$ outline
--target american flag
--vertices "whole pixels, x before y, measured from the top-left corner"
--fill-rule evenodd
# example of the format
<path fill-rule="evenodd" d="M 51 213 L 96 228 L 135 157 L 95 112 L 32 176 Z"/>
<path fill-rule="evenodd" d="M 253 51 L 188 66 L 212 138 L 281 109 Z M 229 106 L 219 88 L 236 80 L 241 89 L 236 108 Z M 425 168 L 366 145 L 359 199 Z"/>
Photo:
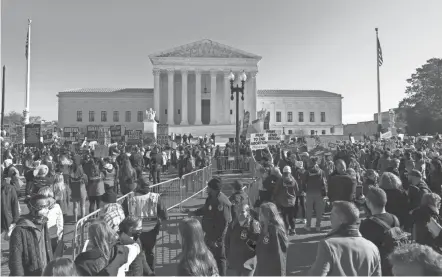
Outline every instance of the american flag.
<path fill-rule="evenodd" d="M 28 59 L 28 55 L 29 39 L 29 27 L 28 29 L 26 43 L 25 51 L 25 55 L 26 59 Z"/>
<path fill-rule="evenodd" d="M 380 39 L 377 39 L 378 59 L 378 66 L 381 66 L 383 63 L 383 58 L 381 46 L 379 40 Z"/>

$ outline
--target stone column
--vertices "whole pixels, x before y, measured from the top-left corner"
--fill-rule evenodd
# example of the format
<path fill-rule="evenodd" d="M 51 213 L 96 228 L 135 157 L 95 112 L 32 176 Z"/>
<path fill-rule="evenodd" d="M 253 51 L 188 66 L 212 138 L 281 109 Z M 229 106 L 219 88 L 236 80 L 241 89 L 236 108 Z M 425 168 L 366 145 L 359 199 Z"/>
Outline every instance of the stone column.
<path fill-rule="evenodd" d="M 196 68 L 195 73 L 196 79 L 195 77 L 196 82 L 195 89 L 195 113 L 195 125 L 200 125 L 202 124 L 201 119 L 201 72 L 198 68 L 197 70 Z"/>
<path fill-rule="evenodd" d="M 168 74 L 168 100 L 167 119 L 167 124 L 171 125 L 175 125 L 174 120 L 174 73 L 175 73 L 174 69 L 169 69 L 167 70 Z"/>
<path fill-rule="evenodd" d="M 181 70 L 182 82 L 182 109 L 181 113 L 182 117 L 181 125 L 189 125 L 188 118 L 188 91 L 187 93 L 188 85 L 188 74 L 187 69 L 183 69 Z"/>
<path fill-rule="evenodd" d="M 230 84 L 229 75 L 230 72 L 229 71 L 225 71 L 224 74 L 224 109 L 223 107 L 225 118 L 224 116 L 224 120 L 226 124 L 230 124 L 231 115 L 230 114 L 230 103 L 233 102 L 230 98 L 231 96 Z"/>
<path fill-rule="evenodd" d="M 248 91 L 251 95 L 252 96 L 248 99 L 251 99 L 250 107 L 251 107 L 250 113 L 251 117 L 251 121 L 256 120 L 257 118 L 257 92 L 256 79 L 257 71 L 253 71 L 255 72 L 251 72 L 251 87 Z"/>
<path fill-rule="evenodd" d="M 153 69 L 154 81 L 154 110 L 156 113 L 155 119 L 159 121 L 161 112 L 160 109 L 160 73 L 161 73 L 160 69 Z"/>
<path fill-rule="evenodd" d="M 217 85 L 217 71 L 211 71 L 211 80 L 210 105 L 210 124 L 215 124 L 218 122 L 217 117 L 216 107 L 217 105 L 216 95 Z"/>

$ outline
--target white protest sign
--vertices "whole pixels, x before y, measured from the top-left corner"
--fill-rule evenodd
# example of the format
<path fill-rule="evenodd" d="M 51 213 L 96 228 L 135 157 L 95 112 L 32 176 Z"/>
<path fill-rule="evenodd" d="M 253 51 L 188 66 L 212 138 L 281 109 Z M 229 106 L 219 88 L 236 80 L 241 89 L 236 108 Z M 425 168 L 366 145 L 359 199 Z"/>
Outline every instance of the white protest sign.
<path fill-rule="evenodd" d="M 271 145 L 277 145 L 279 144 L 281 140 L 281 136 L 275 131 L 277 130 L 266 130 L 266 132 L 268 136 L 268 144 Z"/>
<path fill-rule="evenodd" d="M 387 132 L 382 134 L 381 132 L 380 139 L 388 139 L 392 137 L 392 132 L 390 131 Z"/>
<path fill-rule="evenodd" d="M 251 134 L 250 146 L 251 150 L 256 150 L 263 149 L 267 148 L 268 142 L 268 134 L 266 133 L 259 133 L 255 134 Z"/>

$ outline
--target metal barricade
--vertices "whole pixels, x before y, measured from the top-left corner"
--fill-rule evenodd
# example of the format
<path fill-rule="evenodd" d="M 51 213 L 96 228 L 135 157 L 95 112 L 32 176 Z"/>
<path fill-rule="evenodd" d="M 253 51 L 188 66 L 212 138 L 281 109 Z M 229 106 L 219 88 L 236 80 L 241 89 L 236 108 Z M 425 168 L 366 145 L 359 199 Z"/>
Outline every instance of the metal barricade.
<path fill-rule="evenodd" d="M 74 261 L 76 256 L 82 252 L 87 244 L 88 240 L 89 240 L 88 236 L 88 232 L 89 226 L 92 220 L 100 218 L 101 214 L 101 209 L 99 209 L 78 220 L 75 227 L 74 233 L 74 237 L 72 242 L 73 256 Z M 131 198 L 134 192 L 131 192 L 117 199 L 118 204 L 122 205 L 125 200 Z"/>
<path fill-rule="evenodd" d="M 250 157 L 241 155 L 239 156 L 221 156 L 212 158 L 212 168 L 213 172 L 217 174 L 234 173 L 241 173 L 250 172 L 251 169 L 250 162 L 254 160 Z"/>
<path fill-rule="evenodd" d="M 175 178 L 170 180 L 153 185 L 150 187 L 152 192 L 158 193 L 161 195 L 161 199 L 165 206 L 168 208 L 180 202 L 182 198 L 181 195 L 180 189 L 181 183 L 181 179 L 179 178 Z"/>

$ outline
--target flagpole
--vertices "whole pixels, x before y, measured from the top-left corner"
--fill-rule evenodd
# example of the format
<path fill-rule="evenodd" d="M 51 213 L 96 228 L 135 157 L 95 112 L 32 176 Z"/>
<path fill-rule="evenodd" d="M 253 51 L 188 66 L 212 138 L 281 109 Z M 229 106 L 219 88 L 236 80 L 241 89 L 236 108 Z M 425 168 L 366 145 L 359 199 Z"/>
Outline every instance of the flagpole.
<path fill-rule="evenodd" d="M 379 64 L 379 47 L 378 32 L 378 28 L 375 28 L 376 34 L 376 48 L 377 54 L 376 58 L 377 70 L 377 84 L 378 102 L 378 125 L 382 125 L 381 106 L 381 102 L 380 83 Z"/>
<path fill-rule="evenodd" d="M 25 105 L 24 118 L 24 122 L 25 124 L 29 124 L 30 103 L 30 70 L 31 50 L 31 24 L 32 20 L 28 19 L 28 27 L 27 48 L 27 55 L 26 80 L 26 92 Z"/>

